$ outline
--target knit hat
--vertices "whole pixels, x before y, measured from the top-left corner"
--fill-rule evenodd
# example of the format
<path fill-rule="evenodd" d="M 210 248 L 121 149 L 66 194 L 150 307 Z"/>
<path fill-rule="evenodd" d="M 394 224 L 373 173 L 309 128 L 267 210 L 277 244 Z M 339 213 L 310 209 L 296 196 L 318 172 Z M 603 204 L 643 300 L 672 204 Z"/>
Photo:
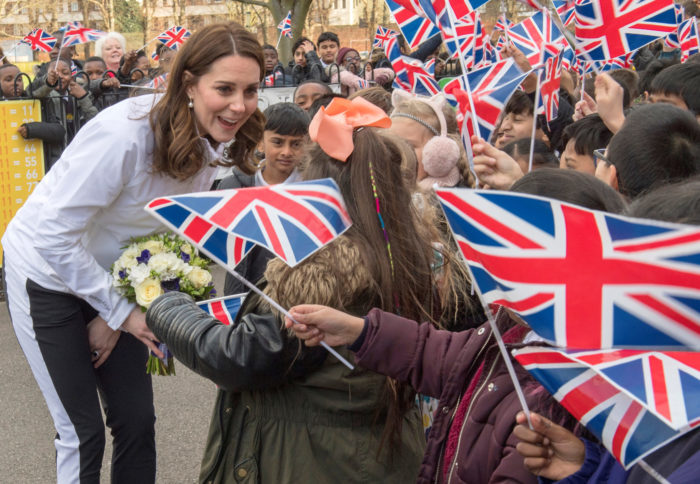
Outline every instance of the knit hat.
<path fill-rule="evenodd" d="M 341 47 L 338 51 L 336 58 L 336 62 L 338 65 L 342 65 L 346 55 L 350 52 L 352 51 L 357 52 L 357 50 L 349 47 Z"/>

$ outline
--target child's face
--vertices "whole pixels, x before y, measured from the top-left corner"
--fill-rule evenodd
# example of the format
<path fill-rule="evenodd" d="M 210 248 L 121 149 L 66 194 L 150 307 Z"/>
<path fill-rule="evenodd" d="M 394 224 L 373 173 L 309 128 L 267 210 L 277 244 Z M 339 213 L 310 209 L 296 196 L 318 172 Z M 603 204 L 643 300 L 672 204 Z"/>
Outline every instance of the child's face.
<path fill-rule="evenodd" d="M 335 62 L 336 56 L 339 49 L 338 45 L 335 41 L 331 40 L 326 40 L 319 43 L 319 53 L 322 61 L 326 64 L 330 64 Z"/>
<path fill-rule="evenodd" d="M 7 67 L 0 70 L 0 83 L 3 96 L 8 97 L 16 97 L 22 94 L 23 84 L 21 78 L 17 82 L 17 86 L 15 89 L 14 83 L 16 76 L 20 73 L 19 68 L 12 66 L 14 67 Z"/>
<path fill-rule="evenodd" d="M 89 61 L 84 64 L 84 72 L 86 72 L 91 80 L 101 79 L 107 69 L 104 63 L 97 61 Z"/>
<path fill-rule="evenodd" d="M 304 67 L 306 66 L 306 62 L 305 51 L 303 46 L 300 46 L 295 50 L 294 55 L 294 60 L 295 64 L 302 66 L 300 67 Z"/>
<path fill-rule="evenodd" d="M 508 143 L 515 140 L 523 138 L 530 138 L 532 134 L 532 123 L 535 121 L 531 113 L 507 113 L 502 122 L 500 131 L 502 135 L 497 142 L 496 147 L 500 149 Z"/>
<path fill-rule="evenodd" d="M 56 88 L 56 89 L 61 91 L 65 91 L 72 79 L 71 68 L 67 63 L 61 61 L 57 63 L 57 71 L 60 81 Z M 52 63 L 49 67 L 50 70 L 56 68 L 56 64 Z"/>
<path fill-rule="evenodd" d="M 264 57 L 264 63 L 266 72 L 271 72 L 278 63 L 278 56 L 276 51 L 272 49 L 266 49 L 263 51 Z"/>
<path fill-rule="evenodd" d="M 288 177 L 298 165 L 301 160 L 307 137 L 304 135 L 291 136 L 293 135 L 282 135 L 272 131 L 266 130 L 263 135 L 262 150 L 265 155 L 265 170 L 271 170 L 284 177 Z"/>

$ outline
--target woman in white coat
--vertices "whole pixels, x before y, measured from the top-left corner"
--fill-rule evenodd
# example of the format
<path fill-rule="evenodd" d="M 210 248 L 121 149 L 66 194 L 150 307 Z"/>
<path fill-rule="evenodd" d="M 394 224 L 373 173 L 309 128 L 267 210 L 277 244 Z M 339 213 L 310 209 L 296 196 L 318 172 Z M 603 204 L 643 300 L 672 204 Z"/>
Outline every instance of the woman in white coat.
<path fill-rule="evenodd" d="M 2 241 L 10 312 L 17 337 L 44 396 L 56 428 L 57 482 L 99 483 L 106 434 L 100 407 L 100 397 L 113 438 L 112 482 L 151 483 L 156 479 L 153 395 L 150 377 L 144 372 L 149 349 L 159 353 L 140 309 L 119 295 L 113 287 L 109 268 L 128 240 L 166 229 L 142 209 L 149 200 L 160 196 L 208 190 L 220 166 L 237 165 L 249 170 L 249 156 L 262 134 L 262 115 L 257 108 L 257 90 L 264 71 L 263 51 L 254 37 L 235 23 L 206 26 L 191 37 L 178 54 L 171 72 L 167 92 L 160 97 L 146 96 L 128 99 L 104 111 L 83 127 L 8 226 Z M 226 158 L 236 162 L 227 164 L 222 161 L 224 146 L 230 146 Z"/>

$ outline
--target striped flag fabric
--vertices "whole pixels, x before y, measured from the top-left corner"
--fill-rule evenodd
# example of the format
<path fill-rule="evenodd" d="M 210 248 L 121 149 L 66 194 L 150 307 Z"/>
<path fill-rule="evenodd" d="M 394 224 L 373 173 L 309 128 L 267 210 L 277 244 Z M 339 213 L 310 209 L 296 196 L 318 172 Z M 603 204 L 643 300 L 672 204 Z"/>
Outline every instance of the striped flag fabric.
<path fill-rule="evenodd" d="M 436 191 L 449 225 L 485 303 L 501 305 L 514 311 L 539 335 L 549 343 L 571 349 L 599 349 L 620 348 L 633 349 L 700 350 L 700 228 L 620 216 L 586 209 L 554 200 L 523 194 L 460 189 L 441 189 Z"/>
<path fill-rule="evenodd" d="M 586 53 L 594 60 L 606 60 L 622 56 L 672 32 L 677 29 L 676 15 L 673 0 L 580 0 L 575 5 L 576 40 L 577 56 Z"/>
<path fill-rule="evenodd" d="M 280 30 L 280 34 L 288 38 L 292 38 L 291 18 L 292 14 L 291 9 L 287 15 L 280 23 L 277 28 Z"/>
<path fill-rule="evenodd" d="M 21 42 L 30 46 L 32 50 L 38 51 L 49 52 L 53 49 L 57 41 L 57 39 L 44 31 L 42 28 L 35 28 L 20 41 Z"/>
<path fill-rule="evenodd" d="M 401 3 L 390 0 L 385 0 L 406 41 L 409 45 L 411 49 L 417 48 L 420 44 L 433 37 L 440 34 L 439 30 L 432 21 L 421 12 L 421 14 L 416 13 L 416 8 L 415 4 L 408 8 Z"/>
<path fill-rule="evenodd" d="M 226 252 L 238 263 L 248 248 L 248 243 L 260 245 L 271 251 L 290 266 L 294 266 L 343 233 L 350 227 L 351 223 L 344 200 L 336 183 L 330 178 L 310 181 L 269 186 L 196 193 L 158 198 L 149 203 L 145 209 L 209 254 L 207 247 L 208 239 L 222 230 L 218 248 L 227 247 Z M 162 211 L 173 206 L 171 218 Z"/>
<path fill-rule="evenodd" d="M 184 27 L 180 26 L 175 26 L 162 32 L 156 39 L 170 49 L 177 51 L 191 35 L 190 31 Z"/>
<path fill-rule="evenodd" d="M 685 62 L 690 56 L 700 52 L 700 37 L 698 34 L 698 27 L 695 18 L 689 18 L 680 25 L 678 31 L 678 35 L 681 52 L 681 63 Z"/>
<path fill-rule="evenodd" d="M 196 303 L 198 307 L 220 321 L 223 325 L 232 325 L 235 321 L 237 315 L 244 301 L 246 295 L 245 293 L 202 301 Z"/>
<path fill-rule="evenodd" d="M 151 88 L 155 90 L 164 90 L 167 88 L 168 76 L 169 73 L 165 73 L 158 76 L 153 79 L 148 83 L 146 87 Z"/>
<path fill-rule="evenodd" d="M 65 47 L 86 43 L 93 42 L 106 35 L 106 32 L 94 29 L 86 28 L 79 22 L 69 22 L 65 27 L 62 46 Z"/>
<path fill-rule="evenodd" d="M 548 58 L 545 63 L 545 67 L 539 75 L 541 79 L 540 90 L 540 96 L 538 105 L 545 115 L 546 121 L 549 123 L 556 119 L 558 113 L 559 99 L 559 93 L 563 55 L 561 50 L 557 56 Z"/>
<path fill-rule="evenodd" d="M 548 11 L 543 12 L 539 12 L 513 26 L 509 30 L 509 40 L 525 55 L 532 66 L 536 66 L 545 61 L 548 57 L 556 56 L 561 48 L 567 45 L 565 38 L 561 32 L 552 21 Z"/>
<path fill-rule="evenodd" d="M 567 352 L 559 349 L 539 347 L 530 347 L 513 351 L 514 357 L 527 370 L 578 420 L 587 427 L 623 466 L 626 470 L 652 452 L 688 432 L 692 427 L 685 427 L 679 430 L 674 429 L 626 393 L 615 386 L 589 366 L 578 361 Z"/>
<path fill-rule="evenodd" d="M 374 38 L 372 47 L 377 48 L 384 49 L 385 45 L 390 39 L 399 35 L 397 31 L 379 26 L 378 25 Z"/>

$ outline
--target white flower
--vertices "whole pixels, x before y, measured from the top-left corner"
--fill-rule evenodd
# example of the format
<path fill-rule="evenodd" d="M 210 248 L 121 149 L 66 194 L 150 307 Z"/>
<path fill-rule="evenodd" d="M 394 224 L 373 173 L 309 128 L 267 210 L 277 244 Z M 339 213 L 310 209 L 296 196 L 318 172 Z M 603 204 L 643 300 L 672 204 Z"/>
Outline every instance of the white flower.
<path fill-rule="evenodd" d="M 141 252 L 139 249 L 137 244 L 132 244 L 123 252 L 122 257 L 136 259 L 139 255 L 140 257 Z"/>
<path fill-rule="evenodd" d="M 182 244 L 180 247 L 180 251 L 183 253 L 190 255 L 192 254 L 193 250 L 191 245 L 187 244 Z"/>
<path fill-rule="evenodd" d="M 115 263 L 115 268 L 118 267 L 121 269 L 124 269 L 132 267 L 138 264 L 138 262 L 136 259 L 136 255 L 132 255 L 132 254 L 125 251 Z M 137 251 L 132 251 L 135 252 Z"/>
<path fill-rule="evenodd" d="M 177 273 L 181 271 L 184 264 L 181 259 L 171 252 L 161 253 L 152 256 L 149 260 L 148 265 L 149 269 L 159 274 L 162 280 L 168 280 L 177 277 Z"/>
<path fill-rule="evenodd" d="M 140 264 L 128 269 L 128 273 L 130 281 L 132 286 L 135 287 L 143 282 L 150 277 L 150 270 L 147 265 L 143 264 Z"/>
<path fill-rule="evenodd" d="M 165 249 L 163 242 L 159 240 L 148 240 L 138 245 L 141 251 L 148 250 L 151 256 L 158 254 L 164 251 Z"/>
<path fill-rule="evenodd" d="M 198 267 L 193 267 L 187 276 L 191 283 L 197 288 L 201 288 L 206 286 L 211 283 L 212 279 L 211 273 L 209 271 L 202 269 Z"/>
<path fill-rule="evenodd" d="M 158 297 L 164 293 L 161 287 L 160 281 L 152 278 L 148 278 L 138 285 L 134 287 L 136 302 L 147 309 L 153 301 Z"/>

